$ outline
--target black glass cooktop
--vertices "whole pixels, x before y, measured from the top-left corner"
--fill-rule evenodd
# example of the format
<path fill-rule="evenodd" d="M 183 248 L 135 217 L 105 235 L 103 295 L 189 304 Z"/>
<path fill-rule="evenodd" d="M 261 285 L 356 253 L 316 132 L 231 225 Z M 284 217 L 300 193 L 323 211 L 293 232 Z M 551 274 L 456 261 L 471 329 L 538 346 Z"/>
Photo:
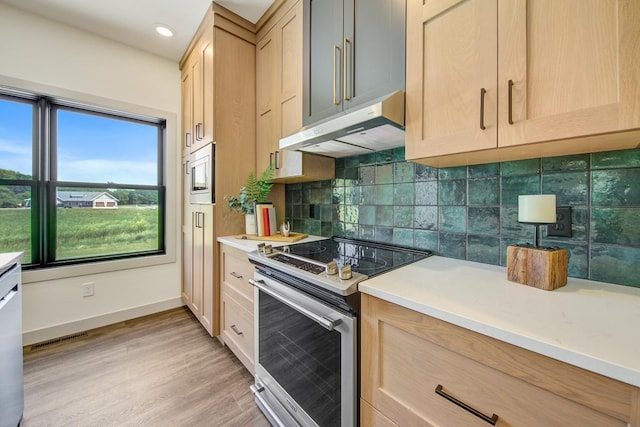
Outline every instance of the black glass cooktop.
<path fill-rule="evenodd" d="M 432 255 L 432 251 L 412 249 L 362 240 L 350 239 L 335 236 L 329 239 L 291 245 L 275 247 L 272 249 L 325 264 L 335 260 L 338 266 L 350 265 L 353 271 L 371 277 L 419 260 Z"/>

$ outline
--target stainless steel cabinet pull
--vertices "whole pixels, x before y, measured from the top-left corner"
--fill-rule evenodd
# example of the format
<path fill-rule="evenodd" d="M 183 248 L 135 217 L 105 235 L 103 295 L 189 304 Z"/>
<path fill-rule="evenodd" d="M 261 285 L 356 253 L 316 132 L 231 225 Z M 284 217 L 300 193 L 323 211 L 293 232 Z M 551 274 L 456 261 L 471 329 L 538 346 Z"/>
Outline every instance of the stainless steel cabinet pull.
<path fill-rule="evenodd" d="M 480 93 L 480 129 L 485 130 L 486 128 L 484 124 L 484 100 L 486 92 L 485 88 L 481 88 Z"/>
<path fill-rule="evenodd" d="M 264 281 L 250 279 L 248 282 L 255 287 L 286 305 L 315 321 L 326 329 L 330 331 L 334 330 L 335 327 L 341 323 L 341 319 L 332 320 L 317 314 L 302 306 L 292 301 L 272 290 L 268 288 Z"/>
<path fill-rule="evenodd" d="M 242 332 L 238 330 L 235 324 L 231 325 L 230 327 L 233 331 L 235 333 L 238 335 L 243 335 L 243 332 Z"/>
<path fill-rule="evenodd" d="M 435 393 L 441 396 L 467 411 L 478 417 L 484 421 L 492 425 L 496 424 L 499 418 L 499 415 L 494 414 L 490 417 L 486 415 L 474 408 L 459 400 L 445 392 L 442 385 L 438 384 L 435 390 Z"/>
<path fill-rule="evenodd" d="M 512 125 L 514 124 L 512 114 L 513 108 L 512 110 L 512 105 L 513 85 L 514 85 L 513 80 L 509 80 L 508 83 L 508 122 L 511 126 Z"/>
<path fill-rule="evenodd" d="M 348 45 L 352 44 L 348 38 L 344 38 L 343 45 L 343 98 L 346 102 L 350 100 L 350 92 L 348 89 L 348 83 L 351 79 L 350 80 L 349 66 L 350 62 L 348 56 Z"/>
<path fill-rule="evenodd" d="M 186 132 L 185 135 L 185 147 L 191 147 L 191 134 L 188 132 Z"/>
<path fill-rule="evenodd" d="M 270 162 L 269 167 L 270 169 L 274 169 L 274 152 L 271 152 L 270 155 Z"/>
<path fill-rule="evenodd" d="M 197 140 L 201 140 L 205 137 L 203 135 L 201 136 L 202 123 L 197 123 L 196 126 L 196 138 Z"/>
<path fill-rule="evenodd" d="M 340 58 L 340 48 L 338 45 L 334 45 L 333 56 L 333 101 L 334 105 L 340 105 L 340 101 L 341 102 L 337 93 L 338 92 L 337 83 L 337 64 L 336 57 Z"/>
<path fill-rule="evenodd" d="M 230 275 L 234 277 L 240 279 L 244 277 L 242 275 L 235 272 L 231 272 Z"/>
<path fill-rule="evenodd" d="M 190 161 L 188 159 L 185 163 L 185 174 L 188 175 L 190 174 L 190 170 L 189 165 Z"/>
<path fill-rule="evenodd" d="M 275 169 L 278 170 L 280 168 L 279 163 L 280 165 L 279 158 L 279 153 L 280 153 L 277 149 L 275 152 Z"/>
<path fill-rule="evenodd" d="M 195 224 L 196 228 L 204 228 L 204 213 L 202 212 L 195 212 Z"/>

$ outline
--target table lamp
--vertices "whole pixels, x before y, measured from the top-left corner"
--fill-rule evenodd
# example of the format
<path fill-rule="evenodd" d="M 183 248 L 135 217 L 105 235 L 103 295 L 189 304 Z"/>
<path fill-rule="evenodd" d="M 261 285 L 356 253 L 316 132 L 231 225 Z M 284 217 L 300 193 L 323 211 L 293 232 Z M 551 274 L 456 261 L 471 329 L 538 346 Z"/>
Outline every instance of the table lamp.
<path fill-rule="evenodd" d="M 534 225 L 535 229 L 534 245 L 522 244 L 507 247 L 507 278 L 511 281 L 547 290 L 554 290 L 567 284 L 568 254 L 566 250 L 554 247 L 540 248 L 540 236 L 539 229 L 540 225 L 556 223 L 556 195 L 518 195 L 518 222 Z"/>

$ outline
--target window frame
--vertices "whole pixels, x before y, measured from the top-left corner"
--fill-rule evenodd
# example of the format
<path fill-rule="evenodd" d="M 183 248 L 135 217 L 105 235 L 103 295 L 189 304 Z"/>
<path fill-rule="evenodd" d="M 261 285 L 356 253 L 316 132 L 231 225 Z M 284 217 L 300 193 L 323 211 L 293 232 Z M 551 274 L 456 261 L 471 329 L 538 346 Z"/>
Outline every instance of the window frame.
<path fill-rule="evenodd" d="M 27 265 L 23 271 L 23 279 L 25 283 L 35 282 L 172 263 L 176 263 L 177 221 L 177 180 L 167 179 L 176 175 L 177 165 L 171 160 L 176 159 L 177 115 L 173 113 L 100 97 L 24 82 L 18 86 L 6 83 L 7 79 L 0 76 L 0 94 L 5 98 L 34 105 L 34 116 L 43 114 L 43 104 L 49 110 L 53 107 L 114 118 L 154 124 L 162 123 L 158 138 L 158 186 L 136 185 L 126 184 L 117 186 L 129 189 L 150 189 L 158 191 L 158 219 L 162 225 L 159 229 L 158 241 L 163 242 L 162 249 L 58 261 Z M 41 144 L 42 139 L 47 138 L 49 119 L 33 119 L 33 180 L 0 180 L 0 184 L 31 186 L 32 194 L 31 216 L 32 251 L 38 251 L 45 246 L 40 243 L 49 237 L 43 209 L 52 209 L 41 199 L 46 192 L 41 187 L 45 185 L 50 186 L 49 190 L 58 186 L 71 187 L 88 186 L 101 189 L 100 183 L 65 182 L 48 180 L 51 165 L 47 163 L 48 154 L 39 147 L 48 147 L 51 141 Z M 113 188 L 115 184 L 103 184 L 105 188 Z M 46 260 L 44 254 L 39 254 L 41 260 Z M 49 195 L 56 193 L 49 191 Z"/>

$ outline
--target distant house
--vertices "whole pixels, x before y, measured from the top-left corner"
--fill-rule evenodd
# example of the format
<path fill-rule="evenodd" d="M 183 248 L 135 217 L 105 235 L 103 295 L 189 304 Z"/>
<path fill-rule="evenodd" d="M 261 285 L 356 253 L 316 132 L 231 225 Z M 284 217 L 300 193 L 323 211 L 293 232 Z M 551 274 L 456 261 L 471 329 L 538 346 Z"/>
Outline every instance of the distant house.
<path fill-rule="evenodd" d="M 119 200 L 107 192 L 88 192 L 66 191 L 57 191 L 57 206 L 68 208 L 79 207 L 86 207 L 100 209 L 117 209 Z"/>

